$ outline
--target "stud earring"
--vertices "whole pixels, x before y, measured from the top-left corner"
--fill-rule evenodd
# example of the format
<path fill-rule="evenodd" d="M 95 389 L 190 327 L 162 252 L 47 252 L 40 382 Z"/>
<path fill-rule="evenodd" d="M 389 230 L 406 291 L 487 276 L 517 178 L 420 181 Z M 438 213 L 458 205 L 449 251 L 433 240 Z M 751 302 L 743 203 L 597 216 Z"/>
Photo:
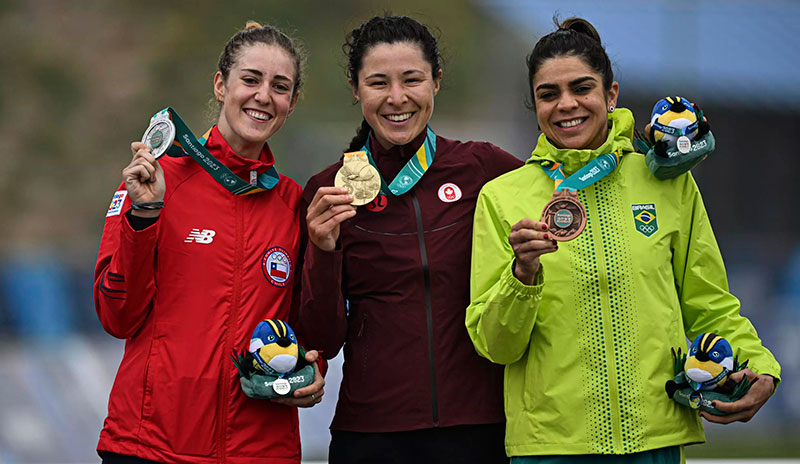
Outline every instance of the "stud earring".
<path fill-rule="evenodd" d="M 612 105 L 610 105 L 608 109 L 609 113 L 613 113 L 615 111 L 615 107 Z"/>

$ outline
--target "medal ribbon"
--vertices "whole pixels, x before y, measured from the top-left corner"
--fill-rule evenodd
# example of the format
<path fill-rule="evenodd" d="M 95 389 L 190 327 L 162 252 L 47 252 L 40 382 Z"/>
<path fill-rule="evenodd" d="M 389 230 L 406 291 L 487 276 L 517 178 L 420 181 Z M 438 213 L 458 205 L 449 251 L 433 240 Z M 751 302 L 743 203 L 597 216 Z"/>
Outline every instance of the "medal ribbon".
<path fill-rule="evenodd" d="M 196 138 L 189 128 L 173 108 L 168 107 L 155 114 L 154 117 L 165 114 L 169 117 L 174 124 L 176 129 L 175 139 L 172 145 L 167 151 L 167 155 L 174 157 L 190 156 L 221 185 L 235 195 L 247 195 L 272 189 L 279 181 L 280 177 L 274 166 L 265 172 L 257 176 L 254 183 L 246 182 L 218 160 L 205 148 L 211 129 L 206 132 L 201 138 Z"/>
<path fill-rule="evenodd" d="M 436 135 L 430 127 L 426 126 L 426 136 L 424 142 L 412 157 L 400 171 L 390 184 L 387 184 L 380 173 L 371 153 L 370 146 L 370 136 L 361 150 L 366 152 L 369 162 L 378 170 L 381 182 L 381 186 L 380 193 L 386 195 L 390 193 L 396 196 L 402 195 L 411 189 L 418 182 L 433 163 L 436 149 Z"/>
<path fill-rule="evenodd" d="M 576 172 L 567 178 L 563 172 L 562 163 L 558 162 L 552 162 L 542 163 L 541 167 L 549 177 L 555 181 L 555 188 L 556 192 L 566 189 L 573 192 L 589 186 L 603 178 L 617 168 L 622 155 L 618 152 L 600 155 Z"/>

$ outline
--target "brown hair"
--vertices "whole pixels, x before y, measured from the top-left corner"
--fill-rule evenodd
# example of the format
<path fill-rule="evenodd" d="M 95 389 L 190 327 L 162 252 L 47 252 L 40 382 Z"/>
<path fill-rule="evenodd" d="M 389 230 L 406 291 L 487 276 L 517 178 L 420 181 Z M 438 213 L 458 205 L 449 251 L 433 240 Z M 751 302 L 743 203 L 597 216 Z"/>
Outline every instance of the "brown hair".
<path fill-rule="evenodd" d="M 602 76 L 603 86 L 606 92 L 610 91 L 614 78 L 611 63 L 601 41 L 600 35 L 590 22 L 582 18 L 570 17 L 559 23 L 558 18 L 552 18 L 558 29 L 540 38 L 527 58 L 526 62 L 529 72 L 529 90 L 531 94 L 531 104 L 535 102 L 532 85 L 535 76 L 542 63 L 547 59 L 562 56 L 576 56 L 580 58 L 590 67 Z"/>
<path fill-rule="evenodd" d="M 226 44 L 219 58 L 218 69 L 226 82 L 231 68 L 236 61 L 238 53 L 242 47 L 259 43 L 278 46 L 284 49 L 294 61 L 296 77 L 292 91 L 292 98 L 296 95 L 302 83 L 301 74 L 304 57 L 301 47 L 298 42 L 276 28 L 268 25 L 264 26 L 254 21 L 248 21 L 243 29 L 234 34 Z"/>

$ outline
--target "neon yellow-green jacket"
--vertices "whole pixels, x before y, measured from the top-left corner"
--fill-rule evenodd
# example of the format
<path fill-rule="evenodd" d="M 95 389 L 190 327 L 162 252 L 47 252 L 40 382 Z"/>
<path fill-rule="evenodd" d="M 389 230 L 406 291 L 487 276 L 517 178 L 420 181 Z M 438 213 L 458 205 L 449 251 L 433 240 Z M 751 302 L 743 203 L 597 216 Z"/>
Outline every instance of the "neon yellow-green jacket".
<path fill-rule="evenodd" d="M 488 182 L 480 192 L 474 223 L 470 305 L 465 323 L 478 353 L 505 366 L 506 452 L 511 456 L 558 454 L 624 454 L 706 440 L 698 413 L 669 399 L 663 385 L 674 375 L 670 347 L 686 349 L 686 339 L 703 332 L 714 332 L 728 338 L 740 360 L 749 359 L 752 371 L 780 377 L 780 367 L 771 353 L 763 347 L 752 324 L 739 314 L 740 302 L 729 293 L 725 268 L 698 189 L 690 173 L 668 180 L 657 180 L 647 169 L 643 155 L 633 152 L 631 140 L 634 122 L 631 112 L 621 107 L 608 117 L 612 123 L 606 143 L 597 150 L 558 150 L 542 135 L 527 165 Z M 559 243 L 559 251 L 541 256 L 541 268 L 532 287 L 523 284 L 510 272 L 514 254 L 507 240 L 513 224 L 526 217 L 538 220 L 545 204 L 551 199 L 555 185 L 540 167 L 541 160 L 561 161 L 567 177 L 596 156 L 620 149 L 625 155 L 616 171 L 577 193 L 589 216 L 584 232 L 572 241 Z"/>

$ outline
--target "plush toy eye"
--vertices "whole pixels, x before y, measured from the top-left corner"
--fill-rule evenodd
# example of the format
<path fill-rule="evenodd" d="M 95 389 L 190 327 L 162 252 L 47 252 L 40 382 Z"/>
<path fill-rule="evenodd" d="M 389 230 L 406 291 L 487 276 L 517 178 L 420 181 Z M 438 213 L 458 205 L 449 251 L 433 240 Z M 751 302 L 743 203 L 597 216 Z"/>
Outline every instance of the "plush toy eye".
<path fill-rule="evenodd" d="M 269 335 L 267 338 L 268 341 L 270 342 L 275 341 L 275 337 L 273 335 Z"/>
<path fill-rule="evenodd" d="M 693 347 L 691 350 L 692 355 L 693 354 L 696 354 L 697 352 L 697 347 Z"/>
<path fill-rule="evenodd" d="M 712 357 L 717 358 L 720 356 L 719 352 L 717 351 L 713 351 L 712 353 Z"/>
<path fill-rule="evenodd" d="M 294 334 L 290 334 L 290 340 L 295 341 L 295 336 Z"/>

